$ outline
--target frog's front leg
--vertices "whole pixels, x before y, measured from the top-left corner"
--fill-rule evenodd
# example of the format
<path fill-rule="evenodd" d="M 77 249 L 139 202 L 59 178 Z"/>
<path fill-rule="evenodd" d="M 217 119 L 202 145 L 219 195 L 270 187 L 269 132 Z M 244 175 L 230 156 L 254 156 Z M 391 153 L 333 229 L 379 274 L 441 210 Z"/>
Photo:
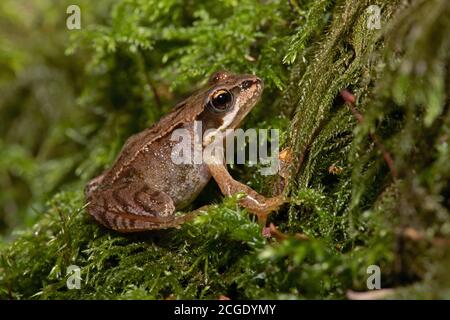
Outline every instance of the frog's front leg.
<path fill-rule="evenodd" d="M 267 217 L 270 212 L 275 211 L 286 201 L 283 195 L 269 198 L 264 197 L 248 186 L 237 181 L 230 175 L 225 164 L 213 163 L 209 163 L 208 167 L 211 174 L 214 179 L 218 184 L 223 195 L 230 196 L 241 191 L 247 195 L 244 198 L 240 200 L 240 204 L 251 212 L 257 215 L 259 221 L 263 226 L 266 223 Z"/>
<path fill-rule="evenodd" d="M 143 181 L 137 180 L 131 182 L 126 182 L 106 187 L 100 187 L 86 194 L 87 202 L 86 210 L 92 216 L 101 224 L 108 228 L 124 233 L 145 231 L 149 230 L 175 227 L 190 219 L 190 215 L 175 217 L 175 207 L 171 198 L 163 192 L 153 189 Z"/>

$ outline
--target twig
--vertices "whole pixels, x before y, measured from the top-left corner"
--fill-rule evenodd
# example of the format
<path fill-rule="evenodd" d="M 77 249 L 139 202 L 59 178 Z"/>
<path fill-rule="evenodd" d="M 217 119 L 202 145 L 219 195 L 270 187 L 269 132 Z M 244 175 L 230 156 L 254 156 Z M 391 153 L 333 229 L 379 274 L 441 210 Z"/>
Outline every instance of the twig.
<path fill-rule="evenodd" d="M 288 0 L 288 1 L 291 11 L 296 13 L 300 15 L 302 14 L 302 12 L 296 0 Z"/>
<path fill-rule="evenodd" d="M 157 104 L 158 109 L 161 109 L 161 101 L 157 90 L 152 80 L 149 76 L 146 70 L 145 62 L 141 52 L 138 52 L 137 57 L 138 63 L 140 70 L 142 73 L 147 84 L 148 84 L 152 91 L 155 100 L 156 106 Z"/>
<path fill-rule="evenodd" d="M 302 168 L 309 153 L 312 145 L 316 138 L 324 127 L 325 121 L 322 121 L 313 131 L 309 140 L 306 144 L 303 150 L 300 155 L 299 160 L 295 165 L 295 169 L 294 174 L 295 176 L 299 173 Z"/>
<path fill-rule="evenodd" d="M 285 234 L 279 231 L 273 223 L 270 223 L 269 227 L 268 228 L 264 228 L 263 233 L 264 235 L 268 237 L 272 237 L 278 240 L 278 241 L 282 241 L 290 238 L 291 236 Z M 293 237 L 299 240 L 309 240 L 308 236 L 305 235 L 300 233 L 296 233 Z"/>
<path fill-rule="evenodd" d="M 416 242 L 420 241 L 427 240 L 426 236 L 424 232 L 413 228 L 411 227 L 406 227 L 401 233 L 403 237 Z M 441 237 L 435 237 L 431 239 L 431 243 L 435 246 L 440 247 L 446 246 L 450 246 L 450 240 L 449 238 Z"/>
<path fill-rule="evenodd" d="M 361 292 L 357 292 L 350 290 L 348 290 L 346 294 L 348 299 L 353 300 L 375 300 L 387 298 L 389 296 L 395 293 L 396 292 L 392 289 L 377 289 L 379 290 L 374 290 Z"/>
<path fill-rule="evenodd" d="M 146 80 L 146 81 L 150 87 L 152 91 L 154 96 L 155 102 L 158 108 L 161 109 L 161 101 L 158 93 L 156 87 L 153 82 L 148 75 L 148 74 L 144 69 L 143 72 L 144 76 Z"/>
<path fill-rule="evenodd" d="M 385 161 L 388 166 L 392 176 L 394 180 L 397 179 L 398 175 L 393 158 L 384 146 L 378 139 L 374 133 L 370 132 L 369 135 L 371 139 L 382 153 Z M 362 124 L 364 121 L 364 116 L 356 109 L 355 104 L 356 100 L 355 96 L 346 89 L 344 89 L 340 93 L 346 104 L 350 107 L 351 111 L 359 123 Z"/>
<path fill-rule="evenodd" d="M 12 289 L 9 283 L 8 286 L 8 298 L 9 300 L 13 300 Z"/>

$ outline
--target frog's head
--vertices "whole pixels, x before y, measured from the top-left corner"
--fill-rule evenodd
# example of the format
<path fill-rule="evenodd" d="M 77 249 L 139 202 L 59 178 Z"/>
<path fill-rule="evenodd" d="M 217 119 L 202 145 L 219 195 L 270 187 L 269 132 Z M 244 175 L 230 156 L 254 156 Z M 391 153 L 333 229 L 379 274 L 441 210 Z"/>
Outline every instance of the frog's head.
<path fill-rule="evenodd" d="M 209 86 L 205 93 L 204 110 L 201 115 L 201 119 L 205 129 L 217 129 L 216 132 L 237 128 L 241 122 L 256 104 L 261 96 L 263 89 L 263 81 L 259 78 L 253 75 L 243 74 L 235 74 L 225 71 L 220 71 L 215 73 L 211 76 L 208 84 Z M 211 135 L 214 135 L 214 130 L 210 130 L 210 134 L 204 138 L 204 141 L 209 139 Z"/>

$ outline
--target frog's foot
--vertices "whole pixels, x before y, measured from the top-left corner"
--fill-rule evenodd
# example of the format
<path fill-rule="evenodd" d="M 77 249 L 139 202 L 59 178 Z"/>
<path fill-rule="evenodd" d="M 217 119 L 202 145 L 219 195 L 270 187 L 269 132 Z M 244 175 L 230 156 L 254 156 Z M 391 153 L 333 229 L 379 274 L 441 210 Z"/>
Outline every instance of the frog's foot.
<path fill-rule="evenodd" d="M 270 198 L 267 198 L 261 195 L 246 185 L 234 180 L 228 171 L 225 165 L 215 163 L 213 164 L 208 164 L 209 171 L 219 186 L 223 194 L 227 196 L 230 196 L 236 193 L 241 192 L 245 193 L 245 197 L 241 199 L 239 203 L 253 214 L 257 215 L 259 223 L 264 226 L 266 223 L 269 213 L 278 210 L 280 206 L 286 202 L 286 198 L 282 195 Z"/>
<path fill-rule="evenodd" d="M 249 188 L 249 189 L 255 193 L 250 196 L 248 190 L 242 191 L 246 193 L 246 196 L 238 202 L 249 211 L 257 216 L 259 223 L 263 226 L 265 226 L 267 221 L 268 215 L 272 212 L 277 211 L 286 201 L 285 196 L 281 195 L 275 197 L 267 198 L 259 194 L 255 191 Z"/>
<path fill-rule="evenodd" d="M 174 217 L 175 207 L 172 200 L 167 194 L 153 189 L 142 181 L 135 181 L 131 183 L 124 183 L 108 188 L 100 188 L 88 194 L 86 210 L 92 216 L 101 224 L 108 228 L 124 233 L 145 231 L 149 230 L 175 227 L 183 223 L 191 218 L 186 216 Z"/>
<path fill-rule="evenodd" d="M 290 167 L 293 161 L 293 152 L 291 148 L 288 147 L 284 149 L 279 153 L 279 163 L 278 172 L 279 176 L 280 176 L 286 180 L 288 180 L 290 176 Z"/>
<path fill-rule="evenodd" d="M 179 228 L 183 223 L 191 221 L 201 214 L 205 214 L 208 210 L 210 206 L 211 205 L 205 205 L 201 207 L 183 215 L 175 217 L 172 223 L 173 223 L 172 227 Z"/>

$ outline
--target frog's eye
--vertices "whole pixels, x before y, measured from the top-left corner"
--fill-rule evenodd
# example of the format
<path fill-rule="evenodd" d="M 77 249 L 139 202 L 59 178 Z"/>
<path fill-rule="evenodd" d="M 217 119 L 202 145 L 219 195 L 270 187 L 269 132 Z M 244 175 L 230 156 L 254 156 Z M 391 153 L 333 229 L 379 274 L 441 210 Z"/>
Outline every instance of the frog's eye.
<path fill-rule="evenodd" d="M 214 110 L 214 111 L 219 112 L 223 112 L 229 110 L 229 109 L 232 105 L 233 100 L 233 96 L 229 91 L 224 89 L 220 89 L 215 92 L 212 96 L 210 102 L 210 104 Z"/>

